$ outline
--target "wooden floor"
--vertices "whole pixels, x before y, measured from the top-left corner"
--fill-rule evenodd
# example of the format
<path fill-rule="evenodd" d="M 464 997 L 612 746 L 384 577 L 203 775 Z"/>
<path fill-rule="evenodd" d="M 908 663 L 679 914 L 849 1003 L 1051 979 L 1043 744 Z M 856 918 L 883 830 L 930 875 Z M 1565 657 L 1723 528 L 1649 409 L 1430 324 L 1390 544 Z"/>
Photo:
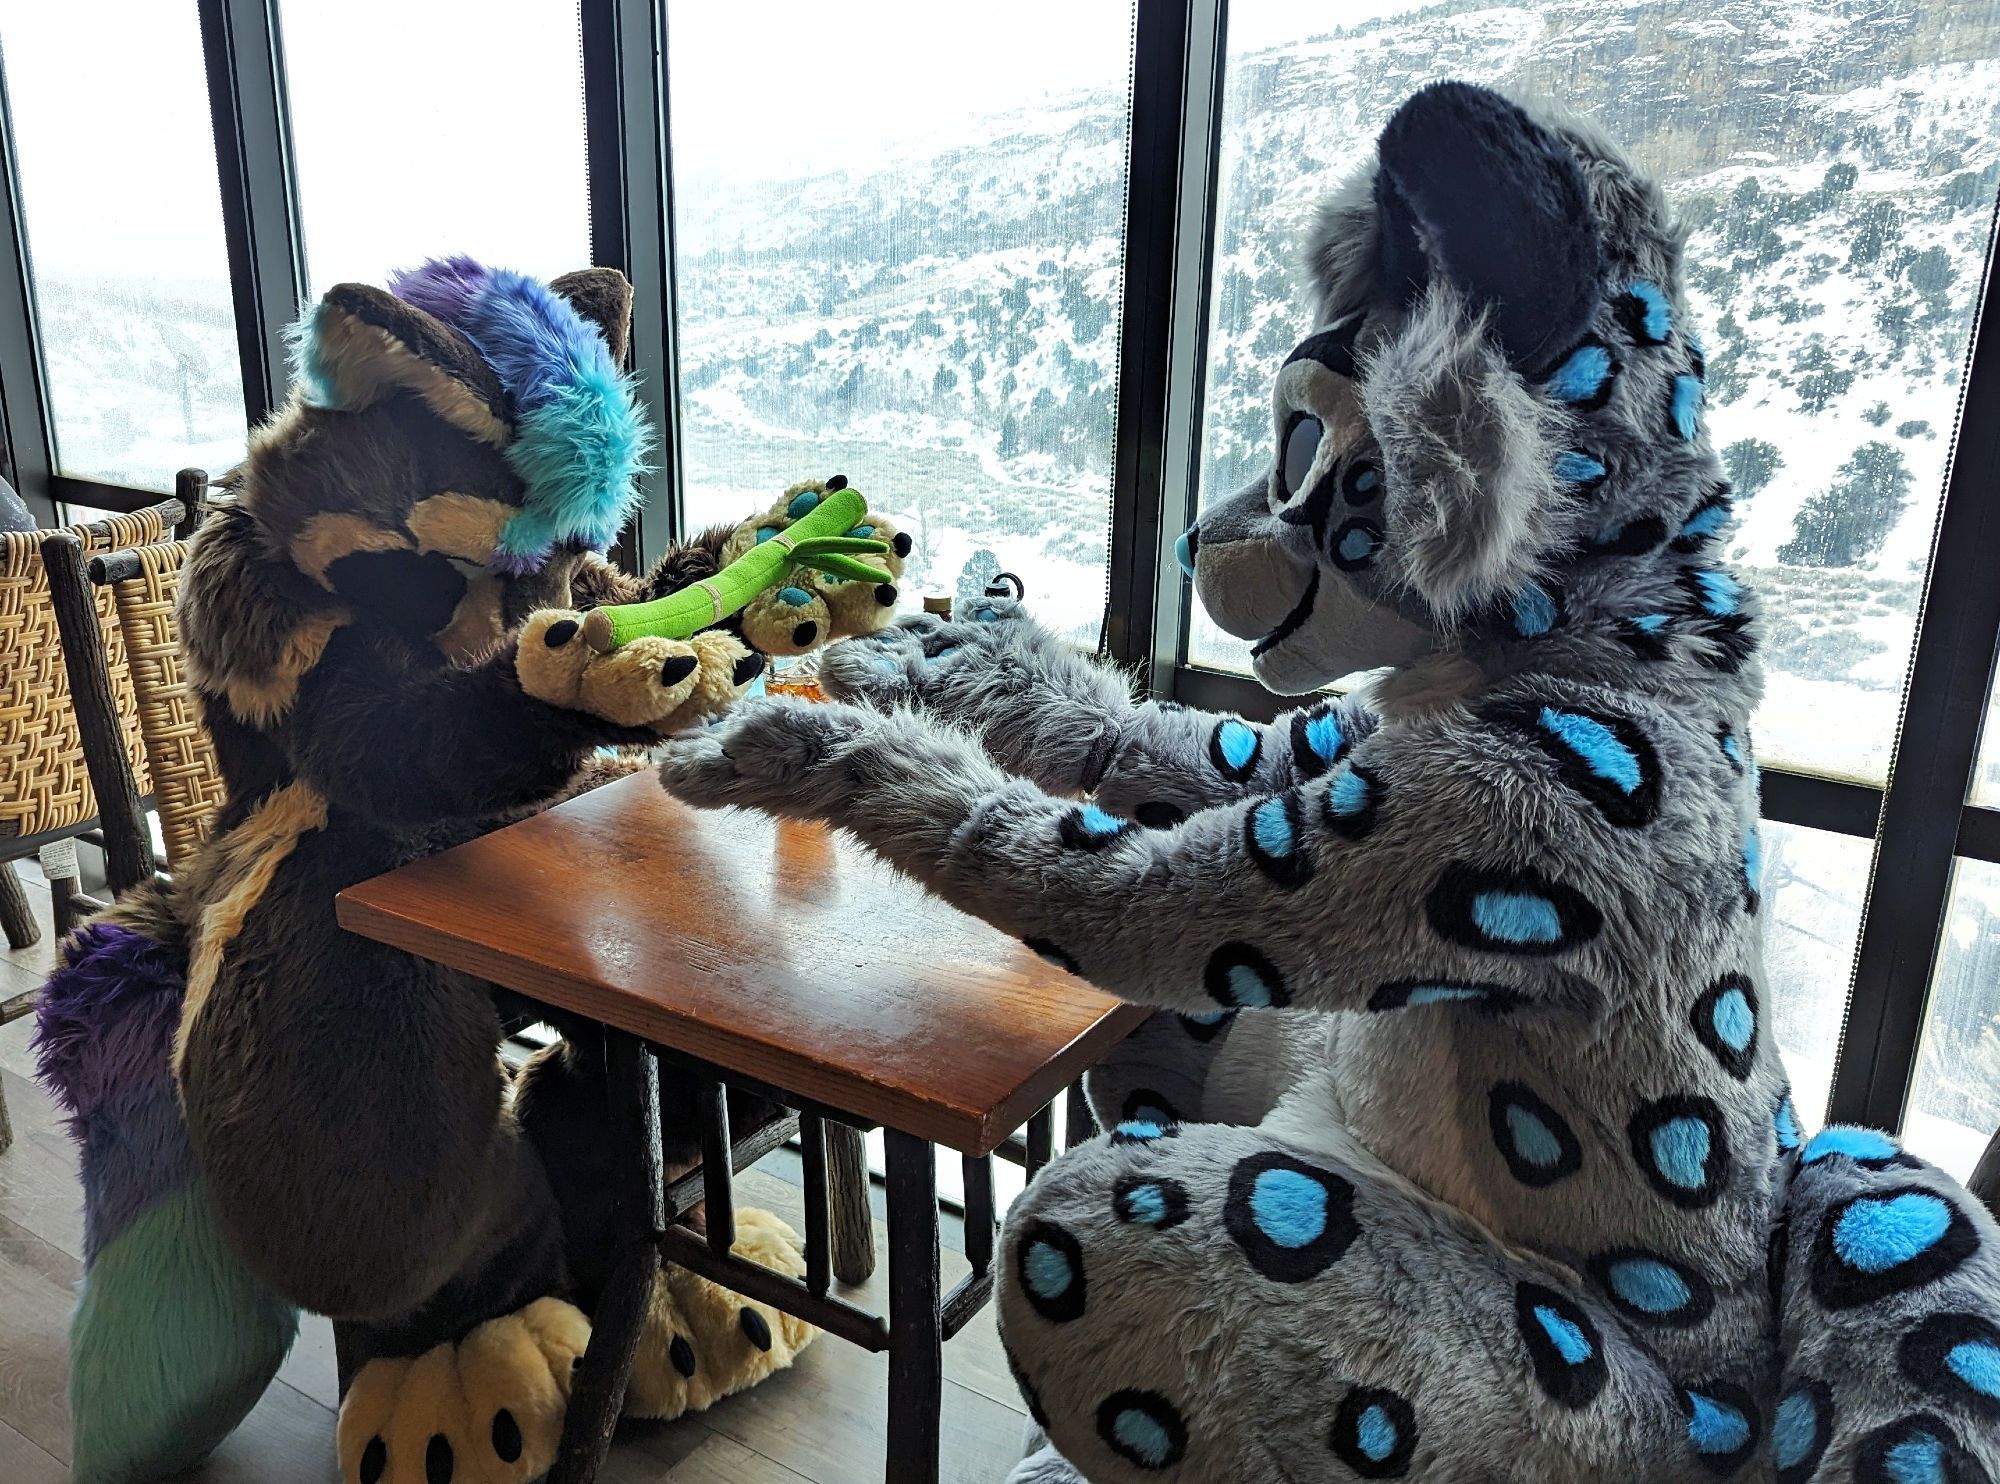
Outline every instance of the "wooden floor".
<path fill-rule="evenodd" d="M 14 1146 L 0 1157 L 0 1480 L 8 1484 L 58 1484 L 67 1479 L 66 1330 L 82 1265 L 81 1195 L 74 1149 L 47 1097 L 33 1081 L 29 1020 L 0 1029 L 0 1080 L 16 1132 Z M 665 1424 L 626 1424 L 600 1477 L 609 1484 L 874 1484 L 882 1479 L 886 1361 L 824 1336 L 789 1371 L 696 1417 Z M 337 1399 L 330 1328 L 310 1319 L 272 1387 L 244 1423 L 203 1467 L 183 1478 L 202 1484 L 335 1484 L 334 1427 Z M 943 1478 L 950 1484 L 990 1484 L 1003 1478 L 1019 1454 L 1024 1418 L 996 1338 L 990 1307 L 945 1348 Z M 795 1157 L 781 1151 L 740 1179 L 742 1203 L 769 1207 L 802 1226 Z M 46 893 L 27 868 L 23 880 L 44 911 L 44 943 L 0 957 L 0 999 L 39 984 L 51 959 Z M 886 1309 L 886 1257 L 869 1287 L 849 1295 L 879 1311 Z M 948 1250 L 943 1265 L 947 1286 L 967 1271 L 961 1257 Z M 959 1241 L 948 1216 L 946 1242 Z"/>

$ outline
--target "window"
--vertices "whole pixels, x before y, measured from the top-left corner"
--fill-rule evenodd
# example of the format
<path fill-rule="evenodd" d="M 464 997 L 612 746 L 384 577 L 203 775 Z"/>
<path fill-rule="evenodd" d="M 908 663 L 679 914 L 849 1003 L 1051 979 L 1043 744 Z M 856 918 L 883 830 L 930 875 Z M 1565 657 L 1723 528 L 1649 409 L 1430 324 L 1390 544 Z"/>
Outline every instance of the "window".
<path fill-rule="evenodd" d="M 1794 1103 L 1803 1125 L 1810 1129 L 1822 1123 L 1838 1051 L 1841 1024 L 1869 881 L 1871 846 L 1867 840 L 1765 820 L 1760 829 L 1765 897 L 1771 905 L 1765 923 L 1765 977 L 1771 991 L 1773 1032 L 1793 1088 Z"/>
<path fill-rule="evenodd" d="M 1969 1175 L 1989 1139 L 2000 1129 L 2000 865 L 1962 860 L 1957 863 L 1944 936 L 1905 1123 L 1906 1138 L 1913 1151 L 1937 1163 L 1961 1179 Z"/>
<path fill-rule="evenodd" d="M 1709 356 L 1709 432 L 1738 489 L 1738 520 L 1730 553 L 1768 605 L 1768 694 L 1756 728 L 1764 761 L 1878 784 L 1886 775 L 2000 176 L 2000 7 L 1981 3 L 1947 13 L 1840 8 L 1750 7 L 1707 21 L 1705 7 L 1662 4 L 1586 24 L 1562 7 L 1416 7 L 1403 0 L 1364 0 L 1331 26 L 1322 7 L 1244 0 L 1231 6 L 1200 494 L 1210 499 L 1261 473 L 1271 452 L 1267 393 L 1274 370 L 1304 332 L 1292 265 L 1315 200 L 1365 154 L 1390 111 L 1415 87 L 1438 74 L 1550 92 L 1611 130 L 1639 161 L 1660 173 L 1690 233 L 1686 276 Z M 1247 647 L 1195 616 L 1189 654 L 1196 664 L 1246 669 Z"/>
<path fill-rule="evenodd" d="M 157 489 L 170 489 L 174 470 L 192 464 L 224 469 L 242 458 L 245 412 L 196 8 L 141 0 L 70 0 L 64 4 L 8 6 L 0 23 L 6 78 L 57 471 L 68 476 Z"/>
<path fill-rule="evenodd" d="M 2000 805 L 2000 682 L 1996 682 L 1990 697 L 1983 728 L 1981 745 L 1971 791 L 1972 801 L 1976 804 L 1991 806 Z"/>
<path fill-rule="evenodd" d="M 843 473 L 916 542 L 904 584 L 911 596 L 981 589 L 997 570 L 1018 573 L 1043 620 L 1094 648 L 1103 617 L 1117 380 L 1132 21 L 1130 5 L 1021 0 L 1001 10 L 876 2 L 868 5 L 668 6 L 683 475 L 689 525 L 740 521 L 800 478 Z"/>
<path fill-rule="evenodd" d="M 543 0 L 283 0 L 281 22 L 306 263 L 315 295 L 344 280 L 381 284 L 389 272 L 437 256 L 463 252 L 489 264 L 547 277 L 590 265 L 590 248 L 581 56 L 576 6 Z"/>

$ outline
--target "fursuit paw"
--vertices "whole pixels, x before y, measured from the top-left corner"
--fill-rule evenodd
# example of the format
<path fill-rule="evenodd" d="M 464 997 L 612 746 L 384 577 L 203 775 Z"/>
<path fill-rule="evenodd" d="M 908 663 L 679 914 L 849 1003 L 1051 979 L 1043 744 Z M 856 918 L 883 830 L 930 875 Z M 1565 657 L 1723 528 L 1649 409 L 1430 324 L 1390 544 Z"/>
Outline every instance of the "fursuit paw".
<path fill-rule="evenodd" d="M 668 1266 L 657 1279 L 625 1403 L 626 1416 L 663 1420 L 703 1410 L 723 1397 L 745 1389 L 788 1366 L 818 1332 L 803 1320 L 745 1298 L 680 1267 Z M 801 1238 L 771 1212 L 751 1209 L 738 1211 L 735 1253 L 792 1277 L 804 1275 Z"/>
<path fill-rule="evenodd" d="M 911 549 L 911 538 L 872 510 L 847 535 L 887 542 L 890 552 L 858 559 L 882 572 L 880 582 L 844 578 L 806 568 L 797 569 L 785 582 L 755 597 L 742 611 L 741 625 L 746 641 L 762 652 L 777 656 L 797 656 L 831 641 L 880 629 L 891 617 L 900 595 L 897 583 Z M 758 543 L 775 538 L 817 507 L 825 493 L 846 487 L 843 475 L 825 481 L 809 480 L 792 486 L 769 510 L 739 527 L 721 555 L 725 564 Z"/>
<path fill-rule="evenodd" d="M 582 636 L 581 614 L 563 610 L 542 610 L 529 617 L 517 642 L 516 667 L 524 692 L 553 705 L 586 712 L 620 726 L 648 728 L 665 735 L 722 713 L 746 691 L 762 666 L 735 636 L 723 630 L 705 630 L 684 641 L 653 637 L 637 638 L 608 653 L 597 653 Z"/>
<path fill-rule="evenodd" d="M 696 807 L 749 806 L 802 819 L 835 816 L 854 798 L 861 781 L 849 762 L 851 752 L 887 724 L 884 718 L 852 706 L 762 699 L 742 705 L 721 725 L 670 741 L 664 751 L 659 774 L 667 792 Z"/>
<path fill-rule="evenodd" d="M 356 1375 L 343 1402 L 338 1421 L 338 1453 L 344 1484 L 524 1484 L 546 1472 L 556 1458 L 574 1367 L 588 1342 L 591 1327 L 581 1311 L 560 1299 L 543 1298 L 514 1313 L 483 1323 L 458 1343 L 437 1346 L 419 1357 L 371 1360 Z"/>
<path fill-rule="evenodd" d="M 912 615 L 875 634 L 830 648 L 822 659 L 818 677 L 828 697 L 886 711 L 905 705 L 976 725 L 998 697 L 1059 699 L 1080 688 L 1094 700 L 1101 682 L 1073 648 L 1044 631 L 1015 599 L 979 598 L 959 617 L 947 623 L 931 615 Z"/>

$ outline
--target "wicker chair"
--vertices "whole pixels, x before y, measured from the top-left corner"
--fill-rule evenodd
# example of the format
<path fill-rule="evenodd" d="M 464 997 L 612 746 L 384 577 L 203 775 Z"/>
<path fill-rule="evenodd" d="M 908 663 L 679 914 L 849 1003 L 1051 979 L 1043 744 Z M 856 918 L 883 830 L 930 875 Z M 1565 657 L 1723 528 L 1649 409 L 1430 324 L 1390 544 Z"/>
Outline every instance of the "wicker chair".
<path fill-rule="evenodd" d="M 131 818 L 102 821 L 72 688 L 73 659 L 63 647 L 49 577 L 39 547 L 52 538 L 80 556 L 158 542 L 185 511 L 180 501 L 171 500 L 141 511 L 58 531 L 17 532 L 0 535 L 0 914 L 9 947 L 26 947 L 40 936 L 11 863 L 39 852 L 55 896 L 57 932 L 65 933 L 79 910 L 102 905 L 76 898 L 73 839 L 99 825 L 124 842 L 132 827 Z M 109 591 L 92 604 L 99 633 L 97 677 L 103 681 L 105 706 L 118 725 L 104 740 L 121 755 L 140 795 L 150 788 L 122 631 Z"/>

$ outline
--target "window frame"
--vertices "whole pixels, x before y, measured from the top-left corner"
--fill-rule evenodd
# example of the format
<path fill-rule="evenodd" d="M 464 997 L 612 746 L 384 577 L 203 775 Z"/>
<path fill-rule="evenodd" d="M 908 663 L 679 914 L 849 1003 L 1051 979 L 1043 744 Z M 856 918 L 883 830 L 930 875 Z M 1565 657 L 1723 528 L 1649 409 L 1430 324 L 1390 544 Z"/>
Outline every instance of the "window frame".
<path fill-rule="evenodd" d="M 1887 782 L 1881 788 L 1774 766 L 1762 773 L 1765 818 L 1875 842 L 1828 1116 L 1899 1128 L 1911 1088 L 1957 857 L 2000 863 L 2000 808 L 1970 804 L 1980 733 L 2000 645 L 2000 585 L 1990 581 L 1991 554 L 2000 544 L 2000 435 L 2000 243 L 1992 233 Z M 1102 650 L 1156 696 L 1267 720 L 1287 704 L 1244 676 L 1188 663 L 1191 592 L 1172 555 L 1173 539 L 1195 517 L 1227 51 L 1228 0 L 1136 0 L 1109 554 Z M 665 0 L 577 0 L 586 128 L 590 241 L 595 262 L 623 270 L 635 285 L 632 359 L 662 442 L 639 515 L 618 553 L 633 568 L 651 563 L 684 531 L 675 286 L 675 228 Z M 198 0 L 248 424 L 260 422 L 285 396 L 285 333 L 307 286 L 277 0 Z M 41 521 L 53 522 L 64 502 L 129 511 L 160 495 L 56 473 L 46 377 L 28 261 L 10 109 L 0 71 L 0 426 L 7 474 Z"/>

